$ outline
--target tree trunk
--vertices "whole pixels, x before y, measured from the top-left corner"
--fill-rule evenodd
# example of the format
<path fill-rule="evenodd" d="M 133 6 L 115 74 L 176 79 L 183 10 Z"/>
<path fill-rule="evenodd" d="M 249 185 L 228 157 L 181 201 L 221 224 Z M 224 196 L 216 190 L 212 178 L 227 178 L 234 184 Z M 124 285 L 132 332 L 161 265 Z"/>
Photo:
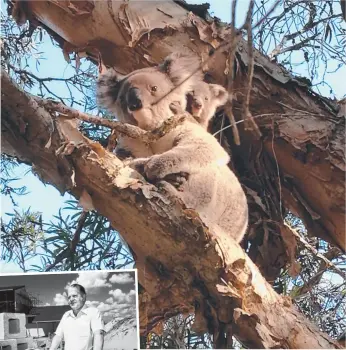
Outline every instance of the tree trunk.
<path fill-rule="evenodd" d="M 211 240 L 209 231 L 194 211 L 188 209 L 177 199 L 169 198 L 152 185 L 145 182 L 140 175 L 122 164 L 113 154 L 106 151 L 97 143 L 91 142 L 77 131 L 75 121 L 61 116 L 55 119 L 33 98 L 20 90 L 10 79 L 7 74 L 2 72 L 2 151 L 32 164 L 44 182 L 53 184 L 62 192 L 68 190 L 80 200 L 81 205 L 95 208 L 101 214 L 109 219 L 113 227 L 117 228 L 134 251 L 140 284 L 146 289 L 140 296 L 141 334 L 145 334 L 161 321 L 179 313 L 196 312 L 195 328 L 199 331 L 210 331 L 214 336 L 215 347 L 223 348 L 229 345 L 223 335 L 231 330 L 245 344 L 253 348 L 287 347 L 292 348 L 337 348 L 338 344 L 322 333 L 299 313 L 289 298 L 279 296 L 264 279 L 252 261 L 232 239 L 221 241 Z"/>
<path fill-rule="evenodd" d="M 264 136 L 258 141 L 240 125 L 241 146 L 234 146 L 230 129 L 224 132 L 232 146 L 234 169 L 245 187 L 250 207 L 250 226 L 247 238 L 251 243 L 249 255 L 268 280 L 274 280 L 289 259 L 283 233 L 283 218 L 288 209 L 303 220 L 310 235 L 319 237 L 332 243 L 345 251 L 345 190 L 344 186 L 345 172 L 345 129 L 344 125 L 345 105 L 341 109 L 333 102 L 315 94 L 305 85 L 259 53 L 255 52 L 255 67 L 250 109 L 254 116 L 263 115 L 256 120 Z M 100 53 L 105 65 L 116 67 L 118 72 L 127 73 L 136 69 L 156 64 L 171 52 L 179 50 L 189 51 L 205 60 L 209 55 L 210 50 L 219 46 L 230 34 L 229 27 L 206 21 L 172 1 L 159 2 L 147 1 L 144 7 L 142 2 L 100 1 L 31 1 L 22 9 L 33 25 L 42 25 L 60 43 L 65 55 L 70 52 L 81 52 L 96 62 Z M 238 67 L 235 82 L 236 99 L 234 112 L 237 119 L 243 119 L 240 106 L 242 101 L 248 61 L 247 47 L 242 40 L 237 49 Z M 227 48 L 216 53 L 208 67 L 208 74 L 211 81 L 226 86 L 227 52 Z"/>
<path fill-rule="evenodd" d="M 111 221 L 113 227 L 121 233 L 135 253 L 140 282 L 146 292 L 141 294 L 141 334 L 149 331 L 160 321 L 181 312 L 196 311 L 196 328 L 213 332 L 217 346 L 226 346 L 222 335 L 231 329 L 239 339 L 251 347 L 328 348 L 337 346 L 300 315 L 288 300 L 277 295 L 263 278 L 254 264 L 233 241 L 219 242 L 220 246 L 210 241 L 208 231 L 198 218 L 176 201 L 167 202 L 166 198 L 151 185 L 142 183 L 114 156 L 86 139 L 71 125 L 71 121 L 60 118 L 56 121 L 33 100 L 21 92 L 3 74 L 2 117 L 2 150 L 34 165 L 43 181 L 52 183 L 62 191 L 68 190 L 83 202 L 91 196 L 94 207 Z M 259 53 L 255 53 L 255 69 L 250 109 L 253 115 L 265 115 L 256 119 L 264 137 L 257 141 L 252 134 L 240 128 L 241 146 L 233 146 L 230 130 L 224 132 L 230 142 L 234 168 L 247 192 L 250 208 L 250 225 L 248 238 L 251 242 L 250 256 L 268 280 L 274 279 L 288 260 L 284 237 L 283 217 L 287 208 L 302 218 L 310 234 L 323 238 L 345 249 L 345 229 L 344 182 L 345 172 L 343 116 L 334 103 L 313 93 L 303 84 Z M 157 63 L 168 54 L 182 48 L 206 60 L 211 48 L 215 48 L 229 36 L 230 28 L 203 20 L 172 1 L 160 2 L 139 2 L 101 1 L 30 1 L 22 9 L 33 25 L 43 25 L 61 45 L 65 54 L 73 51 L 86 53 L 95 63 L 100 52 L 105 64 L 125 73 Z M 227 49 L 217 51 L 208 67 L 209 76 L 212 82 L 226 85 Z M 247 46 L 241 41 L 237 50 L 238 69 L 235 81 L 235 91 L 243 91 L 248 61 Z M 64 140 L 83 141 L 78 147 L 66 148 L 57 156 L 55 152 Z M 241 119 L 240 106 L 244 96 L 238 93 L 235 111 L 237 119 Z M 30 113 L 25 106 L 29 101 L 31 108 Z"/>

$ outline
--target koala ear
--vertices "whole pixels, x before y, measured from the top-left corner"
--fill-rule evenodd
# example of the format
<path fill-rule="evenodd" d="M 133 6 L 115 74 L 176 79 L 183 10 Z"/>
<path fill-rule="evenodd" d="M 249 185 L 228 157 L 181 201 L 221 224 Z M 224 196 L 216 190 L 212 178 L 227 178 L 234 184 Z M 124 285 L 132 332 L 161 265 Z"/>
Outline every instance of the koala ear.
<path fill-rule="evenodd" d="M 175 86 L 179 85 L 187 79 L 192 73 L 196 71 L 199 67 L 200 62 L 198 58 L 194 56 L 177 52 L 169 55 L 164 60 L 158 67 L 161 72 L 167 74 L 168 76 Z M 197 71 L 189 80 L 196 82 L 203 80 L 203 76 L 201 71 Z"/>
<path fill-rule="evenodd" d="M 217 105 L 220 106 L 224 105 L 227 102 L 229 95 L 227 91 L 223 86 L 216 84 L 209 84 L 209 87 L 212 95 L 217 101 Z"/>
<path fill-rule="evenodd" d="M 104 65 L 98 77 L 97 84 L 98 86 L 113 85 L 114 85 L 120 82 L 125 76 L 124 76 L 117 72 L 112 68 L 108 68 L 108 70 Z"/>
<path fill-rule="evenodd" d="M 112 68 L 111 68 L 102 72 L 99 76 L 97 82 L 97 99 L 100 105 L 106 108 L 110 107 L 113 103 L 117 100 L 120 89 L 122 85 L 121 83 L 125 76 L 118 73 Z"/>

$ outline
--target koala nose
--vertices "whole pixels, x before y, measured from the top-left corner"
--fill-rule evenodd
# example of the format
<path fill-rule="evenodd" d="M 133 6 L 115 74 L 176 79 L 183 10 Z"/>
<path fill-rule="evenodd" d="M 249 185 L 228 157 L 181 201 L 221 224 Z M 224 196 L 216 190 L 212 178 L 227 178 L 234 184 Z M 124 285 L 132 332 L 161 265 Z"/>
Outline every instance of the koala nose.
<path fill-rule="evenodd" d="M 194 100 L 193 104 L 194 108 L 199 109 L 201 109 L 202 108 L 202 104 L 199 102 L 200 101 Z"/>
<path fill-rule="evenodd" d="M 142 102 L 140 98 L 139 91 L 137 88 L 131 88 L 128 93 L 127 97 L 128 107 L 130 111 L 135 111 L 141 109 L 143 105 L 142 106 Z"/>

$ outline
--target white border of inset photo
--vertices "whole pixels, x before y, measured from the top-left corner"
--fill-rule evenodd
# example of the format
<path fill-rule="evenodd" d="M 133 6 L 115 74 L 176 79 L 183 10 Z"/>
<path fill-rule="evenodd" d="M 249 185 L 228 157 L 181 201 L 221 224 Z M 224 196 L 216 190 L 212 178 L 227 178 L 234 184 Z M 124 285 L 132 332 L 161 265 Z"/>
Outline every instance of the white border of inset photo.
<path fill-rule="evenodd" d="M 128 350 L 140 349 L 140 336 L 138 294 L 138 280 L 137 269 L 123 269 L 118 270 L 103 270 L 13 273 L 0 273 L 0 347 L 13 344 L 15 348 L 19 345 L 26 346 L 30 349 L 37 349 L 46 344 L 47 349 L 60 349 L 64 341 L 65 350 L 83 349 L 83 340 L 87 347 L 91 344 L 99 342 L 103 335 L 104 343 L 102 350 L 130 349 Z M 86 332 L 85 326 L 86 321 L 90 326 Z"/>

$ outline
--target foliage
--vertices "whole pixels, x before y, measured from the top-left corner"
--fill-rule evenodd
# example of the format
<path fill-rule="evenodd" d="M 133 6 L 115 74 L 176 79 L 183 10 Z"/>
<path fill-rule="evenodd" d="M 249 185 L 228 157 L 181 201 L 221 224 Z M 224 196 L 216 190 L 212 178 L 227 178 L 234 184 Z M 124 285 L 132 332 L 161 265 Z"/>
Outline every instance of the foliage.
<path fill-rule="evenodd" d="M 14 182 L 20 178 L 14 177 L 15 168 L 18 166 L 16 159 L 8 156 L 4 154 L 1 154 L 1 161 L 0 170 L 1 174 L 0 177 L 0 192 L 1 196 L 9 196 L 14 206 L 18 206 L 17 205 L 14 199 L 14 196 L 25 195 L 26 193 L 26 186 L 15 187 Z"/>
<path fill-rule="evenodd" d="M 346 257 L 340 250 L 326 242 L 315 237 L 308 237 L 306 230 L 301 220 L 300 220 L 290 213 L 285 220 L 291 228 L 296 229 L 306 243 L 299 243 L 298 250 L 297 259 L 301 267 L 299 275 L 295 277 L 289 277 L 286 270 L 282 274 L 278 279 L 276 283 L 283 283 L 284 287 L 283 293 L 292 297 L 295 303 L 301 311 L 324 331 L 334 338 L 338 338 L 342 334 L 346 327 L 346 284 L 345 275 Z M 318 257 L 321 255 L 333 264 L 333 266 L 328 266 L 325 261 Z M 317 250 L 318 254 L 313 253 L 311 247 Z"/>
<path fill-rule="evenodd" d="M 129 268 L 133 267 L 133 258 L 126 245 L 116 231 L 111 228 L 109 222 L 103 217 L 94 212 L 86 214 L 82 212 L 75 201 L 69 201 L 49 223 L 43 222 L 40 213 L 34 213 L 29 210 L 9 214 L 10 220 L 2 219 L 2 260 L 16 262 L 23 271 L 53 271 L 68 270 Z M 35 28 L 27 23 L 19 29 L 11 17 L 1 14 L 2 37 L 1 42 L 2 68 L 26 91 L 37 95 L 41 97 L 57 99 L 63 103 L 80 110 L 98 115 L 105 115 L 96 106 L 96 101 L 94 87 L 97 69 L 94 64 L 75 55 L 72 59 L 65 57 L 69 61 L 68 70 L 72 72 L 68 78 L 54 77 L 45 77 L 32 73 L 34 69 L 39 70 L 42 62 L 45 58 L 43 51 L 50 37 L 41 27 Z M 15 159 L 2 154 L 0 186 L 2 195 L 8 195 L 15 206 L 15 195 L 26 195 L 26 187 L 15 187 L 15 182 L 18 178 L 14 176 L 18 164 Z M 99 126 L 81 122 L 80 129 L 85 135 L 104 144 L 110 131 Z M 56 48 L 56 44 L 52 39 L 52 43 Z M 79 227 L 82 220 L 84 225 Z"/>
<path fill-rule="evenodd" d="M 28 271 L 27 266 L 29 260 L 36 255 L 37 242 L 41 240 L 44 236 L 42 222 L 42 218 L 40 213 L 32 213 L 28 210 L 21 214 L 17 211 L 13 214 L 6 214 L 11 217 L 10 221 L 6 223 L 1 219 L 1 256 L 2 260 L 16 262 L 24 272 Z"/>
<path fill-rule="evenodd" d="M 127 247 L 117 232 L 112 229 L 105 218 L 92 212 L 86 214 L 77 206 L 77 201 L 68 201 L 66 208 L 60 209 L 57 216 L 49 223 L 43 222 L 41 214 L 32 212 L 28 210 L 22 213 L 7 214 L 11 219 L 6 222 L 3 218 L 1 224 L 1 239 L 2 243 L 1 258 L 6 261 L 16 262 L 23 271 L 47 271 L 80 270 L 132 268 L 133 260 Z M 63 215 L 65 210 L 73 213 L 68 215 Z M 36 263 L 28 264 L 31 260 Z"/>
<path fill-rule="evenodd" d="M 186 348 L 197 349 L 212 348 L 212 339 L 211 335 L 207 333 L 203 335 L 199 335 L 195 334 L 191 328 L 194 321 L 194 315 L 184 316 L 180 314 L 169 319 L 163 326 L 162 334 L 158 335 L 153 332 L 147 337 L 145 346 L 147 346 L 152 349 L 157 349 L 164 348 L 162 349 L 182 348 L 185 343 Z"/>
<path fill-rule="evenodd" d="M 278 62 L 294 74 L 302 77 L 304 82 L 309 84 L 319 92 L 321 86 L 325 85 L 329 87 L 331 96 L 335 96 L 335 92 L 328 82 L 328 78 L 339 71 L 346 63 L 345 53 L 346 45 L 346 25 L 342 16 L 340 2 L 321 0 L 316 1 L 296 0 L 285 0 L 280 2 L 276 9 L 257 29 L 254 34 L 254 45 L 261 52 L 267 55 L 273 60 Z M 255 1 L 254 22 L 265 16 L 273 5 L 273 0 Z"/>

